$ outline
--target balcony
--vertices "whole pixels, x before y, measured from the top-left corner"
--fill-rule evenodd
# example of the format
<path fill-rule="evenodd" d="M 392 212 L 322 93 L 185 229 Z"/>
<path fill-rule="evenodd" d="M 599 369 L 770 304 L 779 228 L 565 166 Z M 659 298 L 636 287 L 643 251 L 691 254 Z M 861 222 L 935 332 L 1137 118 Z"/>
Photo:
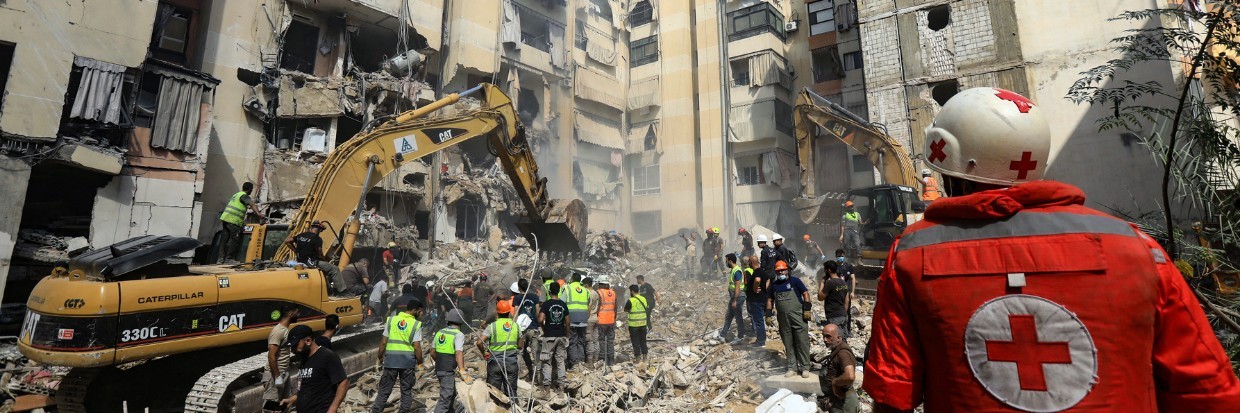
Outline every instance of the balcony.
<path fill-rule="evenodd" d="M 781 13 L 768 3 L 761 3 L 756 5 L 728 13 L 729 42 L 736 41 L 766 33 L 772 34 L 782 42 L 787 40 L 787 34 L 784 30 L 784 19 Z"/>

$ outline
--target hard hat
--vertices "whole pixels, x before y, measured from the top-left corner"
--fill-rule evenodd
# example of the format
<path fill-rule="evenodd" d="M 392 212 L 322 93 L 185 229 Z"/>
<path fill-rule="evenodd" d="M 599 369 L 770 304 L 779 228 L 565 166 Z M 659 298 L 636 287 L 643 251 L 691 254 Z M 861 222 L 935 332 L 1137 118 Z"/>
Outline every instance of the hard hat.
<path fill-rule="evenodd" d="M 767 236 L 763 234 L 760 234 L 755 237 L 755 241 L 758 242 L 768 242 L 768 240 Z"/>
<path fill-rule="evenodd" d="M 807 234 L 806 233 L 803 237 L 803 238 L 805 241 L 809 241 L 811 237 Z"/>
<path fill-rule="evenodd" d="M 772 241 L 779 240 L 784 240 L 784 238 L 781 234 L 777 233 L 774 233 L 772 237 Z"/>
<path fill-rule="evenodd" d="M 323 224 L 318 220 L 313 220 L 310 225 L 312 227 L 316 227 L 321 229 L 323 228 Z"/>
<path fill-rule="evenodd" d="M 487 281 L 489 278 L 489 274 L 485 272 L 481 272 L 479 278 L 483 281 Z"/>
<path fill-rule="evenodd" d="M 738 235 L 746 233 L 746 229 L 742 227 L 738 229 Z"/>
<path fill-rule="evenodd" d="M 446 321 L 450 323 L 454 323 L 464 325 L 465 323 L 464 316 L 461 310 L 454 308 L 446 313 Z"/>
<path fill-rule="evenodd" d="M 713 227 L 711 230 L 713 233 L 718 234 L 720 231 L 718 227 Z"/>
<path fill-rule="evenodd" d="M 388 245 L 389 248 L 393 248 L 397 247 L 397 243 L 393 242 L 389 242 Z"/>
<path fill-rule="evenodd" d="M 594 284 L 597 285 L 606 284 L 610 285 L 609 278 L 607 275 L 599 275 L 597 279 L 595 280 Z"/>
<path fill-rule="evenodd" d="M 977 182 L 1006 186 L 1041 179 L 1047 168 L 1050 145 L 1049 126 L 1040 108 L 1025 97 L 1004 89 L 986 87 L 965 90 L 952 97 L 943 107 L 926 131 L 925 150 L 929 167 L 945 175 Z"/>
<path fill-rule="evenodd" d="M 518 316 L 516 321 L 519 326 L 523 330 L 527 329 L 532 323 L 532 319 L 528 315 L 523 313 Z"/>
<path fill-rule="evenodd" d="M 426 283 L 426 287 L 430 288 L 434 287 L 435 284 L 433 280 L 428 280 Z"/>
<path fill-rule="evenodd" d="M 920 172 L 923 176 L 932 174 L 930 169 L 924 169 Z"/>
<path fill-rule="evenodd" d="M 849 200 L 845 202 L 844 206 L 846 207 L 850 207 L 854 206 L 854 203 L 850 200 Z"/>
<path fill-rule="evenodd" d="M 512 311 L 512 303 L 508 300 L 501 300 L 496 303 L 496 308 L 497 314 L 510 314 Z"/>
<path fill-rule="evenodd" d="M 786 262 L 782 260 L 779 260 L 775 265 L 775 270 L 778 271 L 784 270 L 788 270 L 789 268 Z"/>
<path fill-rule="evenodd" d="M 519 293 L 520 293 L 519 287 L 519 283 L 517 282 L 513 282 L 510 287 L 510 291 L 514 293 L 514 294 Z"/>

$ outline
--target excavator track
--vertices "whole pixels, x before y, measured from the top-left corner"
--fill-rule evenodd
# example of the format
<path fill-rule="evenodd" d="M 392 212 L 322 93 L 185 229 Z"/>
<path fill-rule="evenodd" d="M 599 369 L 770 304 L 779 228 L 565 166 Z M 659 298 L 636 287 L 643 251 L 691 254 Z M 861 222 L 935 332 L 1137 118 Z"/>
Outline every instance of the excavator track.
<path fill-rule="evenodd" d="M 260 412 L 263 406 L 261 375 L 267 360 L 267 353 L 260 353 L 250 357 L 217 367 L 199 378 L 185 399 L 184 411 L 195 413 L 239 412 Z M 375 325 L 363 325 L 360 330 L 336 336 L 333 340 L 333 347 L 342 360 L 346 372 L 350 379 L 354 379 L 373 367 L 378 353 L 378 346 L 382 330 L 382 324 Z"/>

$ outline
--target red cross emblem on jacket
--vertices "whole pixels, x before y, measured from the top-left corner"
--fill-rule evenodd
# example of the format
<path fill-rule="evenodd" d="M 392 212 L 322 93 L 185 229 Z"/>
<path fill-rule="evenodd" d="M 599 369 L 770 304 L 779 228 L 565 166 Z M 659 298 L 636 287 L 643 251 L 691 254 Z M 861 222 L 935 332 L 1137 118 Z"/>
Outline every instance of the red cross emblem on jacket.
<path fill-rule="evenodd" d="M 893 246 L 879 284 L 863 387 L 879 403 L 898 409 L 911 409 L 924 403 L 926 412 L 953 411 L 1215 412 L 1232 411 L 1240 404 L 1240 383 L 1191 290 L 1156 242 L 1130 224 L 1084 206 L 1084 194 L 1074 186 L 1048 181 L 1035 181 L 1005 189 L 941 199 L 929 205 L 924 220 L 910 226 Z"/>

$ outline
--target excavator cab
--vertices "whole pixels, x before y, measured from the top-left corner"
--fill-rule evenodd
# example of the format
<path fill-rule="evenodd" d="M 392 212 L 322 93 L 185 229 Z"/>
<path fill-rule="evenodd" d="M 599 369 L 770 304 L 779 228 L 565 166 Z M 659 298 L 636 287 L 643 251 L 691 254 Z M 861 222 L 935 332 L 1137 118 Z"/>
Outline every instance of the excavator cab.
<path fill-rule="evenodd" d="M 289 236 L 291 229 L 288 224 L 246 224 L 243 229 L 240 244 L 245 246 L 245 262 L 249 263 L 269 261 L 273 260 L 278 249 Z"/>
<path fill-rule="evenodd" d="M 850 190 L 847 199 L 852 201 L 861 217 L 861 266 L 867 268 L 873 267 L 881 270 L 887 252 L 898 236 L 911 224 L 920 220 L 925 207 L 914 188 L 898 185 L 885 184 L 876 186 Z"/>

